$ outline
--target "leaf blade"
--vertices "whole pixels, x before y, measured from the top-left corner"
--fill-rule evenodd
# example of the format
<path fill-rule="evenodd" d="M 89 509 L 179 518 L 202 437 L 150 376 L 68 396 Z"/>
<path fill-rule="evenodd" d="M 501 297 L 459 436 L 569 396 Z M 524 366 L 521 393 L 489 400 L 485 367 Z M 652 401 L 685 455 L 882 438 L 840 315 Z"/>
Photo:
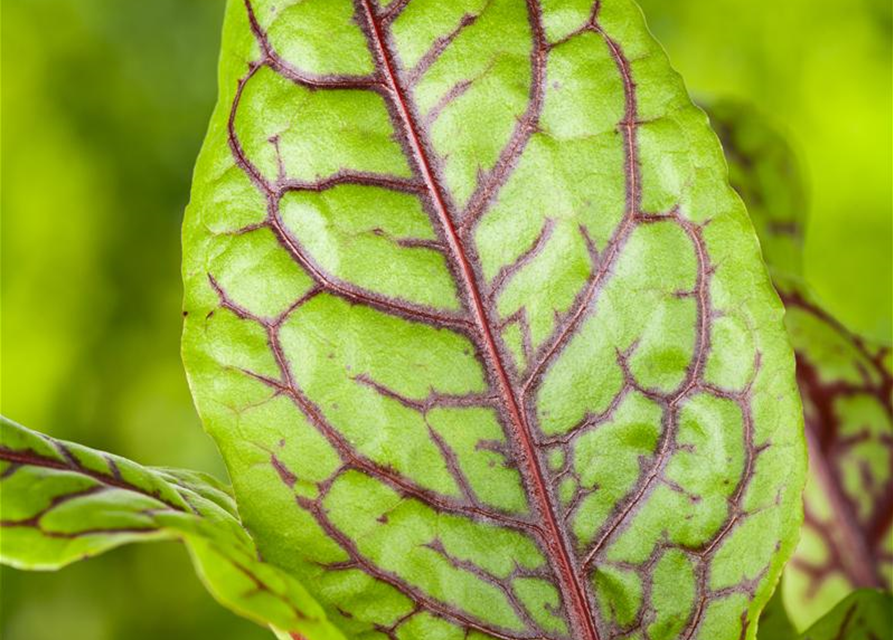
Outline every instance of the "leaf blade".
<path fill-rule="evenodd" d="M 721 179 L 721 158 L 714 139 L 631 4 L 614 1 L 561 9 L 536 2 L 473 2 L 434 8 L 423 2 L 397 2 L 388 10 L 362 0 L 353 4 L 306 4 L 280 13 L 264 1 L 229 4 L 219 102 L 198 167 L 184 232 L 186 300 L 184 358 L 200 414 L 225 455 L 244 514 L 267 558 L 312 582 L 345 632 L 391 635 L 469 633 L 495 637 L 598 638 L 652 624 L 667 638 L 748 634 L 792 545 L 803 464 L 790 356 L 781 331 L 780 308 L 768 285 L 746 216 Z M 670 597 L 669 567 L 676 563 L 687 577 L 692 599 L 675 621 L 657 616 L 641 596 L 643 582 L 660 568 L 660 597 Z M 726 449 L 731 465 L 714 460 L 707 473 L 696 472 L 697 452 Z M 696 140 L 692 165 L 670 160 L 684 143 L 676 128 Z M 733 550 L 747 543 L 757 550 L 752 567 L 735 564 Z M 787 466 L 793 473 L 773 486 L 766 466 Z M 332 42 L 348 43 L 340 56 L 326 54 Z M 513 549 L 517 568 L 492 545 Z M 661 266 L 645 268 L 635 258 L 648 255 Z M 730 317 L 719 336 L 717 309 Z M 684 523 L 666 520 L 675 509 Z"/>
<path fill-rule="evenodd" d="M 890 593 L 872 589 L 858 589 L 847 596 L 826 613 L 801 634 L 797 633 L 787 616 L 781 597 L 781 592 L 778 590 L 760 620 L 759 640 L 851 640 L 890 639 L 893 628 L 893 597 Z"/>
<path fill-rule="evenodd" d="M 183 540 L 204 583 L 219 603 L 257 622 L 308 632 L 315 638 L 342 638 L 325 620 L 318 606 L 294 578 L 259 560 L 250 537 L 240 524 L 234 503 L 221 484 L 201 474 L 166 469 L 155 470 L 141 466 L 123 458 L 44 436 L 0 416 L 0 486 L 4 492 L 0 513 L 0 562 L 24 570 L 54 570 L 128 543 L 167 540 Z"/>
<path fill-rule="evenodd" d="M 883 593 L 877 590 L 867 589 L 860 589 L 851 594 L 802 634 L 802 640 L 868 640 L 872 638 L 890 638 L 893 627 L 893 596 L 889 593 Z"/>

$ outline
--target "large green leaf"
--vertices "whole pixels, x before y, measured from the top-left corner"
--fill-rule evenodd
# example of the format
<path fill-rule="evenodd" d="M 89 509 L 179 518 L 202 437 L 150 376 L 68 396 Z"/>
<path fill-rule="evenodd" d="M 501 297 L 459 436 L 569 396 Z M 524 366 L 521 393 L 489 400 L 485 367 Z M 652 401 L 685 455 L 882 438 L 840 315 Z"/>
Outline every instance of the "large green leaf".
<path fill-rule="evenodd" d="M 220 97 L 198 165 L 184 231 L 185 361 L 199 412 L 226 457 L 243 517 L 265 558 L 299 577 L 344 632 L 354 638 L 710 638 L 753 637 L 754 624 L 796 540 L 806 462 L 792 356 L 783 330 L 782 309 L 761 262 L 758 244 L 741 202 L 728 186 L 720 146 L 631 1 L 436 0 L 312 0 L 294 3 L 233 0 L 228 7 L 220 71 Z"/>
<path fill-rule="evenodd" d="M 123 458 L 54 439 L 0 417 L 0 562 L 22 569 L 52 570 L 127 543 L 174 539 L 185 542 L 202 581 L 220 603 L 259 622 L 306 633 L 313 638 L 343 640 L 343 636 L 328 623 L 319 605 L 292 576 L 258 559 L 254 543 L 241 525 L 232 498 L 220 484 L 208 476 L 194 472 L 144 467 Z"/>
<path fill-rule="evenodd" d="M 735 104 L 722 104 L 713 109 L 713 120 L 726 146 L 733 184 L 745 199 L 760 236 L 778 288 L 787 307 L 786 324 L 796 352 L 799 384 L 805 408 L 807 437 L 810 453 L 810 472 L 805 496 L 806 516 L 801 542 L 787 571 L 784 583 L 785 599 L 791 617 L 799 628 L 806 628 L 856 587 L 890 588 L 893 583 L 893 380 L 890 345 L 880 345 L 854 334 L 829 315 L 799 277 L 801 261 L 800 249 L 806 216 L 798 175 L 784 139 L 748 108 Z"/>

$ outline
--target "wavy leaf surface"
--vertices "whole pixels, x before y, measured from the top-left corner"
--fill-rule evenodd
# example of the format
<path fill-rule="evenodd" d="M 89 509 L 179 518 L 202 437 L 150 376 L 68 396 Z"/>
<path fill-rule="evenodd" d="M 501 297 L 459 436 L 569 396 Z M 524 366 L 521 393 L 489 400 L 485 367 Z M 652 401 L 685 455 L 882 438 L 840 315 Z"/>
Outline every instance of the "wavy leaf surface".
<path fill-rule="evenodd" d="M 343 636 L 327 622 L 322 609 L 294 578 L 279 569 L 259 560 L 253 542 L 241 525 L 231 495 L 211 477 L 194 472 L 143 467 L 123 458 L 45 436 L 0 417 L 0 561 L 20 569 L 53 570 L 127 543 L 177 539 L 185 542 L 202 581 L 221 604 L 259 622 L 306 633 L 311 638 L 343 640 Z"/>
<path fill-rule="evenodd" d="M 725 181 L 723 152 L 630 1 L 472 0 L 445 3 L 431 0 L 274 2 L 233 0 L 227 13 L 220 73 L 220 99 L 200 158 L 184 231 L 186 310 L 184 356 L 197 406 L 229 465 L 241 511 L 265 558 L 300 577 L 340 627 L 353 638 L 730 639 L 749 636 L 794 542 L 805 461 L 791 352 L 745 209 Z"/>
<path fill-rule="evenodd" d="M 892 588 L 893 536 L 893 374 L 890 346 L 875 344 L 849 331 L 822 309 L 801 278 L 800 248 L 807 215 L 793 156 L 783 139 L 755 113 L 740 105 L 726 104 L 712 110 L 713 120 L 723 140 L 730 163 L 732 182 L 746 201 L 773 271 L 774 279 L 787 308 L 786 323 L 796 353 L 798 381 L 804 404 L 811 468 L 805 496 L 805 526 L 799 547 L 785 574 L 784 589 L 790 616 L 801 630 L 811 624 L 856 587 Z"/>

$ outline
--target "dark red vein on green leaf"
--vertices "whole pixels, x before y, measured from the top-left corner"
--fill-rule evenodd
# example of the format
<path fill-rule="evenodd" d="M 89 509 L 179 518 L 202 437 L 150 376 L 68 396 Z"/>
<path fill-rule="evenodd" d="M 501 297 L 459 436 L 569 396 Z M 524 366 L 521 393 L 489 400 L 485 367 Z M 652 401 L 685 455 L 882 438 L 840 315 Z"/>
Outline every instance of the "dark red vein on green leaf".
<path fill-rule="evenodd" d="M 825 539 L 830 549 L 827 561 L 821 565 L 808 564 L 801 560 L 796 564 L 812 575 L 841 571 L 856 587 L 882 587 L 887 584 L 882 575 L 881 557 L 884 537 L 890 530 L 893 519 L 893 471 L 874 492 L 867 483 L 863 489 L 871 492 L 871 510 L 864 522 L 858 516 L 858 506 L 843 484 L 842 472 L 839 468 L 845 443 L 840 433 L 841 419 L 838 400 L 851 396 L 866 396 L 874 399 L 884 412 L 889 424 L 893 424 L 893 374 L 884 364 L 885 348 L 873 352 L 861 337 L 855 335 L 824 310 L 795 289 L 780 292 L 786 307 L 808 314 L 835 332 L 853 350 L 855 367 L 862 371 L 862 383 L 855 383 L 843 380 L 825 380 L 821 371 L 811 360 L 807 350 L 797 350 L 797 376 L 802 395 L 808 403 L 805 421 L 810 454 L 810 466 L 822 486 L 836 516 L 833 523 L 833 531 L 816 521 L 808 520 L 806 524 Z M 876 442 L 888 452 L 891 470 L 893 468 L 893 440 L 888 431 L 886 441 L 881 433 Z"/>
<path fill-rule="evenodd" d="M 508 142 L 500 153 L 493 167 L 479 176 L 478 183 L 463 210 L 456 215 L 457 230 L 463 236 L 472 232 L 500 190 L 504 186 L 533 135 L 539 128 L 539 122 L 545 101 L 546 81 L 546 59 L 550 49 L 540 20 L 531 21 L 532 41 L 530 95 L 526 110 L 518 119 L 513 132 Z M 537 1 L 527 3 L 529 12 L 541 13 L 541 8 Z"/>
<path fill-rule="evenodd" d="M 597 266 L 590 276 L 586 287 L 577 295 L 569 310 L 561 319 L 552 334 L 539 349 L 524 382 L 522 395 L 531 394 L 541 382 L 543 375 L 577 330 L 591 308 L 611 269 L 621 255 L 623 247 L 636 226 L 637 216 L 641 215 L 642 192 L 637 140 L 638 114 L 636 87 L 631 74 L 630 65 L 619 45 L 602 30 L 596 21 L 600 4 L 596 2 L 589 20 L 582 28 L 567 37 L 574 37 L 588 31 L 596 33 L 604 39 L 622 79 L 625 107 L 624 116 L 619 125 L 624 140 L 625 210 L 623 218 L 601 254 Z M 551 45 L 557 46 L 565 41 Z"/>
<path fill-rule="evenodd" d="M 374 76 L 324 75 L 315 74 L 299 69 L 281 57 L 270 43 L 269 36 L 260 25 L 257 19 L 251 0 L 244 0 L 249 22 L 250 29 L 262 51 L 263 64 L 267 65 L 281 76 L 301 86 L 311 89 L 349 89 L 372 90 L 380 83 Z"/>
<path fill-rule="evenodd" d="M 868 529 L 862 527 L 856 514 L 856 506 L 851 497 L 845 493 L 842 479 L 833 459 L 832 447 L 836 444 L 838 420 L 835 405 L 837 395 L 819 380 L 819 374 L 805 356 L 801 354 L 798 360 L 798 378 L 804 398 L 812 403 L 816 415 L 806 415 L 806 434 L 810 457 L 810 469 L 819 481 L 835 515 L 833 528 L 838 534 L 832 539 L 823 533 L 825 526 L 814 526 L 818 533 L 827 539 L 829 547 L 842 549 L 831 554 L 830 561 L 836 558 L 838 566 L 829 567 L 839 569 L 858 587 L 884 587 L 884 582 L 880 575 L 876 556 L 877 552 L 872 546 Z M 883 505 L 878 505 L 883 514 Z"/>
<path fill-rule="evenodd" d="M 73 456 L 65 462 L 27 450 L 21 451 L 0 447 L 0 459 L 21 466 L 30 466 L 72 472 L 87 476 L 108 486 L 141 494 L 153 499 L 176 511 L 186 511 L 186 507 L 171 502 L 164 498 L 160 494 L 122 480 L 116 475 L 112 473 L 104 473 L 86 467 Z"/>
<path fill-rule="evenodd" d="M 559 586 L 570 612 L 573 625 L 581 636 L 590 640 L 599 640 L 589 601 L 577 571 L 566 537 L 559 523 L 536 448 L 534 437 L 519 400 L 516 396 L 491 327 L 491 321 L 483 302 L 480 286 L 456 227 L 456 216 L 449 204 L 444 188 L 436 175 L 430 151 L 398 72 L 390 46 L 369 0 L 358 0 L 371 48 L 391 93 L 392 103 L 405 132 L 407 144 L 411 151 L 419 172 L 428 186 L 432 203 L 457 265 L 489 364 L 496 377 L 514 433 L 520 447 L 520 468 L 529 485 L 547 534 L 546 545 L 558 577 Z M 545 69 L 545 39 L 541 24 L 540 9 L 534 0 L 528 0 L 528 10 L 534 39 L 532 55 L 534 67 Z M 530 136 L 522 134 L 510 143 L 503 155 L 503 167 L 520 152 L 521 141 Z M 544 90 L 542 78 L 534 77 L 532 84 L 533 104 L 541 102 Z M 523 133 L 532 124 L 529 117 L 518 124 Z M 539 106 L 533 106 L 530 113 L 538 113 Z M 492 179 L 487 183 L 495 185 L 497 181 Z"/>
<path fill-rule="evenodd" d="M 380 19 L 382 25 L 387 25 L 395 20 L 407 7 L 410 4 L 411 0 L 394 0 L 381 12 Z"/>
<path fill-rule="evenodd" d="M 583 563 L 584 567 L 590 565 L 611 539 L 628 521 L 635 512 L 635 508 L 652 492 L 662 477 L 665 467 L 676 447 L 675 439 L 678 422 L 679 405 L 700 380 L 707 353 L 710 349 L 709 330 L 710 310 L 709 293 L 710 266 L 699 228 L 677 214 L 672 214 L 668 217 L 685 230 L 695 247 L 698 258 L 698 273 L 695 286 L 698 300 L 694 354 L 686 376 L 675 391 L 667 395 L 641 387 L 634 377 L 628 365 L 628 358 L 635 349 L 634 344 L 628 353 L 619 354 L 620 365 L 624 375 L 624 387 L 634 388 L 662 405 L 664 413 L 664 423 L 657 457 L 652 465 L 644 474 L 634 492 L 608 521 L 597 537 L 594 545 L 586 552 Z M 647 223 L 661 223 L 655 219 Z"/>
<path fill-rule="evenodd" d="M 752 597 L 761 575 L 721 592 L 708 589 L 710 559 L 722 541 L 747 515 L 738 504 L 753 473 L 753 463 L 762 448 L 754 445 L 751 434 L 749 396 L 708 386 L 702 378 L 709 347 L 709 326 L 713 316 L 707 283 L 712 271 L 701 234 L 702 228 L 682 218 L 677 208 L 665 215 L 643 214 L 636 131 L 639 123 L 631 68 L 619 45 L 603 31 L 596 21 L 599 5 L 596 1 L 588 23 L 559 42 L 548 44 L 539 24 L 539 8 L 534 0 L 527 2 L 532 24 L 531 94 L 528 106 L 491 171 L 482 173 L 476 189 L 463 212 L 459 213 L 440 177 L 439 159 L 427 140 L 425 124 L 415 111 L 408 88 L 418 77 L 407 77 L 391 48 L 386 26 L 409 4 L 400 0 L 379 14 L 368 0 L 356 0 L 358 20 L 368 39 L 378 72 L 370 77 L 314 76 L 300 71 L 278 58 L 247 2 L 251 26 L 262 48 L 263 60 L 251 66 L 238 88 L 230 116 L 230 144 L 237 162 L 267 196 L 269 202 L 267 223 L 298 264 L 316 280 L 319 290 L 411 320 L 437 326 L 443 316 L 426 317 L 427 310 L 400 308 L 404 303 L 338 282 L 315 264 L 279 220 L 278 206 L 286 181 L 282 168 L 277 182 L 269 183 L 244 155 L 235 133 L 235 113 L 245 84 L 260 66 L 265 66 L 305 87 L 332 89 L 365 89 L 377 92 L 389 103 L 393 120 L 419 179 L 396 183 L 386 176 L 345 175 L 332 182 L 293 184 L 296 190 L 320 190 L 341 184 L 362 184 L 422 195 L 439 227 L 468 311 L 473 318 L 458 328 L 480 344 L 478 355 L 502 395 L 502 418 L 519 446 L 513 453 L 545 526 L 528 529 L 546 546 L 573 630 L 590 640 L 599 638 L 583 573 L 570 549 L 565 523 L 558 524 L 552 489 L 539 458 L 535 416 L 526 403 L 546 371 L 584 321 L 633 230 L 639 225 L 670 221 L 680 225 L 691 238 L 698 260 L 698 284 L 689 295 L 697 301 L 698 315 L 694 354 L 682 385 L 670 395 L 639 387 L 624 363 L 625 390 L 635 389 L 665 407 L 659 456 L 609 522 L 582 564 L 589 564 L 615 533 L 622 529 L 639 504 L 663 479 L 663 467 L 675 448 L 674 437 L 679 403 L 694 392 L 705 392 L 736 401 L 745 416 L 746 469 L 739 480 L 726 522 L 702 548 L 686 551 L 697 556 L 699 605 L 687 623 L 687 637 L 697 632 L 707 600 L 743 589 Z M 545 89 L 545 58 L 551 49 L 584 32 L 594 32 L 603 38 L 624 82 L 625 114 L 619 125 L 625 148 L 626 209 L 620 224 L 600 255 L 584 228 L 580 227 L 594 265 L 587 283 L 533 359 L 523 308 L 501 323 L 484 297 L 485 286 L 474 246 L 465 242 L 463 236 L 481 218 L 506 181 L 536 129 Z M 271 345 L 283 377 L 277 381 L 249 372 L 278 392 L 291 395 L 308 419 L 334 437 L 341 437 L 334 426 L 326 424 L 321 411 L 296 387 L 278 341 L 278 325 L 267 323 Z M 495 329 L 505 327 L 509 321 L 518 322 L 525 334 L 528 373 L 518 396 L 512 382 L 517 378 Z M 394 576 L 384 575 L 379 578 L 395 585 L 431 611 L 457 621 L 464 627 L 493 632 L 486 624 L 468 620 L 460 611 L 431 600 Z M 391 470 L 371 461 L 368 467 L 345 459 L 337 474 L 354 467 L 440 510 L 436 497 L 413 492 L 394 484 Z M 390 393 L 372 380 L 356 377 L 357 381 L 425 414 L 431 404 Z M 458 29 L 434 43 L 428 57 L 434 61 L 472 19 L 464 18 Z M 340 546 L 349 552 L 353 543 L 328 522 Z M 319 502 L 303 504 L 319 519 L 327 517 Z M 356 558 L 352 561 L 377 578 L 374 563 Z M 480 509 L 477 518 L 493 520 L 492 510 Z M 545 241 L 540 236 L 528 258 L 538 253 Z M 455 459 L 451 471 L 461 487 L 458 464 Z M 576 432 L 598 423 L 592 416 Z M 400 622 L 383 631 L 393 637 Z M 466 501 L 474 502 L 473 493 L 464 489 Z M 451 453 L 441 450 L 449 466 Z M 447 102 L 455 98 L 454 91 L 445 96 Z"/>
<path fill-rule="evenodd" d="M 251 229 L 266 227 L 271 229 L 280 243 L 300 266 L 326 291 L 351 302 L 364 304 L 393 315 L 413 321 L 420 321 L 434 326 L 450 328 L 465 333 L 471 324 L 463 318 L 408 302 L 383 296 L 348 283 L 327 272 L 309 256 L 295 236 L 290 233 L 281 219 L 280 206 L 282 196 L 286 193 L 296 191 L 306 191 L 317 192 L 347 184 L 358 184 L 390 189 L 403 192 L 415 192 L 416 188 L 408 181 L 398 178 L 346 171 L 315 182 L 285 181 L 281 184 L 271 184 L 248 158 L 236 132 L 236 115 L 247 84 L 266 63 L 265 61 L 250 64 L 248 73 L 239 80 L 228 120 L 228 143 L 237 164 L 250 178 L 267 199 L 267 217 L 262 224 L 252 225 Z M 250 2 L 246 1 L 246 6 L 251 7 Z"/>
<path fill-rule="evenodd" d="M 267 330 L 268 344 L 274 356 L 280 375 L 279 379 L 271 378 L 245 369 L 244 373 L 264 384 L 277 393 L 291 399 L 319 433 L 324 436 L 338 454 L 344 467 L 356 469 L 380 480 L 403 495 L 412 497 L 438 511 L 458 514 L 480 519 L 513 529 L 532 533 L 536 528 L 534 524 L 493 510 L 486 509 L 445 496 L 420 486 L 393 468 L 386 467 L 363 455 L 327 420 L 321 410 L 299 386 L 292 373 L 279 339 L 279 330 L 284 318 L 271 319 L 259 317 L 229 299 L 226 293 L 213 277 L 209 276 L 210 284 L 217 294 L 222 308 L 228 309 L 241 319 L 256 322 Z M 295 475 L 280 462 L 274 466 L 280 477 L 285 473 Z M 316 296 L 315 292 L 311 295 L 301 297 L 305 302 Z M 298 308 L 294 305 L 287 314 Z"/>
<path fill-rule="evenodd" d="M 440 539 L 435 538 L 425 546 L 444 558 L 454 568 L 472 574 L 483 582 L 489 584 L 503 593 L 515 614 L 529 628 L 534 629 L 538 626 L 511 585 L 511 580 L 507 581 L 471 561 L 457 557 L 449 553 Z M 525 573 L 517 565 L 513 574 L 520 576 Z"/>
<path fill-rule="evenodd" d="M 296 497 L 297 502 L 312 516 L 323 530 L 348 556 L 349 560 L 327 565 L 329 570 L 345 570 L 356 568 L 393 587 L 427 610 L 434 614 L 456 623 L 466 630 L 477 630 L 503 640 L 520 640 L 526 638 L 534 640 L 535 636 L 519 634 L 507 629 L 494 628 L 491 624 L 483 624 L 455 607 L 441 602 L 403 579 L 395 573 L 383 568 L 364 556 L 356 542 L 339 530 L 329 518 L 323 502 L 338 476 L 337 473 L 320 485 L 319 495 L 312 499 L 300 496 Z"/>
<path fill-rule="evenodd" d="M 406 79 L 407 85 L 412 86 L 418 81 L 439 58 L 459 35 L 468 27 L 474 24 L 480 14 L 474 14 L 468 13 L 463 16 L 455 29 L 449 33 L 436 39 L 429 50 L 422 56 L 416 64 L 406 75 Z M 482 13 L 486 10 L 486 6 L 479 12 Z"/>
<path fill-rule="evenodd" d="M 541 230 L 528 248 L 521 253 L 515 261 L 502 267 L 493 278 L 489 285 L 487 295 L 491 303 L 496 299 L 511 279 L 541 253 L 551 237 L 555 227 L 555 219 L 547 218 Z"/>

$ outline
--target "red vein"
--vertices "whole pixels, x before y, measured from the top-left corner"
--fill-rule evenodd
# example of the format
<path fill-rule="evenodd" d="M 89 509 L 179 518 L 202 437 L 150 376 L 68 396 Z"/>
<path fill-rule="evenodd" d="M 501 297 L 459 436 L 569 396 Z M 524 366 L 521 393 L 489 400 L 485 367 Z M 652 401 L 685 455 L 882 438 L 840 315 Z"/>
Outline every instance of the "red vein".
<path fill-rule="evenodd" d="M 440 313 L 428 308 L 405 301 L 377 294 L 373 292 L 353 286 L 329 274 L 308 255 L 299 241 L 287 229 L 282 221 L 277 209 L 272 209 L 269 221 L 270 226 L 279 241 L 292 257 L 310 276 L 330 293 L 353 302 L 361 303 L 366 305 L 406 319 L 423 322 L 436 327 L 447 327 L 464 333 L 469 330 L 470 324 L 466 319 L 452 314 Z"/>
<path fill-rule="evenodd" d="M 320 192 L 328 190 L 341 185 L 355 185 L 377 187 L 403 193 L 418 194 L 424 187 L 412 180 L 394 176 L 349 170 L 341 170 L 330 176 L 314 181 L 309 181 L 294 179 L 282 179 L 277 182 L 277 186 L 282 193 L 295 191 Z"/>
<path fill-rule="evenodd" d="M 297 84 L 310 89 L 358 89 L 371 90 L 375 88 L 378 83 L 374 76 L 370 75 L 363 76 L 314 74 L 297 68 L 279 55 L 272 46 L 267 33 L 260 25 L 256 17 L 251 0 L 244 0 L 251 31 L 258 43 L 263 53 L 263 63 L 269 66 L 283 77 Z"/>
<path fill-rule="evenodd" d="M 296 499 L 299 505 L 308 511 L 326 533 L 349 557 L 349 561 L 325 565 L 329 569 L 345 569 L 358 568 L 375 578 L 393 587 L 432 613 L 457 624 L 465 629 L 474 629 L 503 640 L 519 640 L 523 638 L 534 639 L 527 635 L 518 635 L 509 631 L 482 624 L 464 612 L 432 597 L 420 589 L 408 583 L 397 574 L 381 567 L 361 553 L 359 546 L 332 523 L 322 503 L 334 481 L 334 477 L 321 486 L 319 495 L 313 499 L 297 496 Z"/>
<path fill-rule="evenodd" d="M 679 404 L 699 382 L 711 346 L 709 329 L 711 308 L 709 293 L 709 281 L 712 271 L 700 232 L 700 228 L 675 213 L 671 218 L 686 231 L 696 250 L 698 269 L 695 287 L 697 301 L 696 335 L 693 357 L 685 377 L 677 389 L 665 398 L 655 398 L 664 405 L 664 426 L 660 450 L 652 467 L 640 481 L 636 492 L 615 516 L 608 521 L 594 544 L 585 555 L 583 566 L 589 566 L 616 532 L 620 530 L 635 512 L 635 508 L 648 496 L 660 479 L 675 447 L 675 434 L 678 427 Z M 626 386 L 637 386 L 623 356 L 621 360 Z"/>
<path fill-rule="evenodd" d="M 325 417 L 319 408 L 300 387 L 292 374 L 279 338 L 279 331 L 282 320 L 295 309 L 295 304 L 282 317 L 272 320 L 256 316 L 230 299 L 211 275 L 208 280 L 217 294 L 222 308 L 226 308 L 242 319 L 256 322 L 266 329 L 268 344 L 273 354 L 281 379 L 274 379 L 249 370 L 241 370 L 246 374 L 290 399 L 312 425 L 334 448 L 343 464 L 378 479 L 403 495 L 410 496 L 438 511 L 453 513 L 479 518 L 511 529 L 534 533 L 537 527 L 532 523 L 472 504 L 466 504 L 420 486 L 394 469 L 382 465 L 358 452 L 353 446 Z M 284 470 L 292 474 L 276 457 L 273 467 L 282 479 Z M 300 299 L 305 302 L 318 294 L 314 289 Z"/>
<path fill-rule="evenodd" d="M 411 0 L 392 0 L 391 4 L 381 13 L 381 22 L 384 26 L 396 19 L 406 8 L 410 3 Z"/>
<path fill-rule="evenodd" d="M 390 298 L 350 284 L 328 273 L 305 252 L 300 242 L 288 230 L 281 219 L 279 207 L 282 194 L 290 190 L 320 191 L 344 184 L 359 184 L 417 193 L 419 187 L 406 179 L 361 172 L 342 171 L 313 183 L 288 180 L 272 186 L 247 156 L 236 132 L 235 122 L 237 113 L 246 85 L 264 64 L 252 62 L 247 73 L 239 80 L 228 117 L 227 130 L 228 142 L 235 161 L 267 199 L 267 218 L 263 225 L 271 229 L 280 243 L 297 263 L 322 287 L 331 294 L 355 303 L 361 303 L 393 315 L 414 321 L 421 321 L 437 327 L 448 327 L 465 334 L 471 326 L 466 319 L 408 302 Z"/>
<path fill-rule="evenodd" d="M 472 230 L 486 211 L 489 204 L 506 182 L 516 162 L 537 130 L 545 99 L 546 55 L 548 51 L 548 44 L 540 21 L 533 21 L 534 51 L 531 57 L 531 93 L 527 108 L 518 120 L 509 142 L 503 149 L 491 170 L 481 175 L 477 186 L 457 220 L 459 224 L 459 231 L 464 234 Z M 538 0 L 527 0 L 528 10 L 538 15 L 539 9 Z"/>
<path fill-rule="evenodd" d="M 636 218 L 641 212 L 641 182 L 638 158 L 636 129 L 638 125 L 638 111 L 636 91 L 628 61 L 617 43 L 607 35 L 595 21 L 599 6 L 596 1 L 590 20 L 581 31 L 590 30 L 600 35 L 608 46 L 622 79 L 625 103 L 624 117 L 618 125 L 622 132 L 626 149 L 624 164 L 626 203 L 624 217 L 603 251 L 598 269 L 590 278 L 589 284 L 574 302 L 564 322 L 557 327 L 555 333 L 544 344 L 524 383 L 522 395 L 526 395 L 530 389 L 537 385 L 543 373 L 563 348 L 579 326 L 591 305 L 636 224 Z"/>
<path fill-rule="evenodd" d="M 164 499 L 157 493 L 134 485 L 122 480 L 111 473 L 107 474 L 84 467 L 76 458 L 72 457 L 67 463 L 30 451 L 18 451 L 4 447 L 0 447 L 0 460 L 8 461 L 16 465 L 32 466 L 79 473 L 109 486 L 141 494 L 158 501 L 170 508 L 179 511 L 186 511 L 184 507 Z"/>
<path fill-rule="evenodd" d="M 459 24 L 454 30 L 447 34 L 436 39 L 429 50 L 423 55 L 412 69 L 407 73 L 407 84 L 412 85 L 417 82 L 460 34 L 466 28 L 474 24 L 480 14 L 474 14 L 466 13 L 461 19 Z M 487 8 L 485 6 L 481 13 Z"/>
<path fill-rule="evenodd" d="M 542 228 L 537 236 L 528 248 L 513 262 L 502 267 L 492 280 L 489 287 L 488 297 L 492 300 L 494 300 L 511 279 L 515 275 L 535 258 L 543 249 L 551 237 L 555 226 L 555 220 L 552 218 L 547 218 Z"/>
<path fill-rule="evenodd" d="M 590 640 L 599 640 L 592 612 L 568 545 L 554 509 L 530 426 L 515 394 L 493 334 L 477 280 L 447 204 L 444 189 L 436 177 L 417 121 L 409 106 L 409 101 L 398 77 L 393 57 L 369 0 L 357 0 L 363 11 L 370 43 L 374 47 L 376 57 L 380 60 L 382 72 L 392 95 L 392 102 L 406 131 L 407 141 L 430 192 L 433 206 L 437 213 L 449 245 L 458 265 L 460 274 L 470 298 L 472 312 L 479 329 L 486 353 L 496 375 L 516 437 L 521 447 L 521 462 L 543 520 L 548 537 L 546 544 L 552 561 L 556 566 L 560 589 L 564 596 L 573 622 L 582 636 Z M 539 8 L 533 0 L 528 0 L 528 9 L 534 29 L 535 40 L 539 42 L 544 40 L 539 23 Z M 533 88 L 534 95 L 540 95 L 542 86 Z M 534 57 L 542 57 L 542 53 L 534 49 Z"/>
<path fill-rule="evenodd" d="M 839 470 L 831 455 L 842 450 L 846 442 L 840 435 L 840 419 L 836 405 L 838 398 L 858 394 L 873 397 L 882 408 L 888 421 L 893 420 L 893 376 L 883 363 L 884 350 L 873 354 L 864 340 L 851 332 L 828 313 L 796 291 L 782 293 L 782 299 L 786 307 L 799 309 L 817 319 L 839 335 L 856 353 L 855 364 L 863 372 L 864 384 L 858 385 L 842 380 L 826 382 L 821 379 L 820 371 L 811 363 L 807 354 L 798 350 L 796 354 L 798 383 L 803 397 L 811 402 L 815 414 L 807 415 L 806 424 L 811 469 L 815 472 L 837 516 L 833 529 L 840 535 L 832 537 L 826 527 L 816 527 L 817 532 L 834 551 L 833 556 L 841 559 L 840 568 L 856 586 L 875 587 L 884 585 L 879 562 L 881 550 L 879 546 L 893 519 L 893 474 L 884 480 L 879 499 L 874 494 L 868 521 L 860 523 L 855 502 L 844 488 Z M 878 444 L 886 448 L 893 463 L 893 442 L 888 433 L 880 436 Z M 866 483 L 863 488 L 870 492 L 871 487 Z M 865 366 L 875 373 L 873 378 Z"/>
<path fill-rule="evenodd" d="M 840 554 L 844 571 L 857 587 L 881 587 L 885 585 L 876 573 L 877 566 L 864 531 L 861 530 L 850 500 L 844 493 L 839 476 L 824 453 L 819 442 L 820 434 L 814 427 L 805 429 L 810 457 L 810 469 L 816 475 L 833 510 L 839 516 L 834 518 L 833 527 L 840 535 L 833 540 L 828 540 L 829 546 L 842 546 L 846 553 Z M 801 359 L 798 363 L 798 373 L 804 387 L 803 392 L 806 397 L 812 396 L 813 403 L 821 410 L 821 398 L 815 398 L 823 392 L 804 379 L 805 362 Z M 823 412 L 819 420 L 826 419 L 830 420 L 833 416 L 833 408 L 828 408 L 832 413 L 828 415 Z M 812 420 L 807 420 L 807 424 L 812 424 Z M 825 537 L 824 532 L 818 532 Z"/>

